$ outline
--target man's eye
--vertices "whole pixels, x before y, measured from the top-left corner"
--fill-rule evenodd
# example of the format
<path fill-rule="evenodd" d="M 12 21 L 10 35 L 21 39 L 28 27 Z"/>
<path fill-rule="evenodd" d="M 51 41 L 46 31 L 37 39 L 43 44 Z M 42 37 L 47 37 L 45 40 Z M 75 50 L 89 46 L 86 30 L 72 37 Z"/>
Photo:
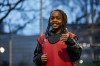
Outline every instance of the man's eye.
<path fill-rule="evenodd" d="M 57 18 L 58 20 L 62 18 Z"/>
<path fill-rule="evenodd" d="M 52 20 L 53 18 L 54 17 L 49 18 Z"/>

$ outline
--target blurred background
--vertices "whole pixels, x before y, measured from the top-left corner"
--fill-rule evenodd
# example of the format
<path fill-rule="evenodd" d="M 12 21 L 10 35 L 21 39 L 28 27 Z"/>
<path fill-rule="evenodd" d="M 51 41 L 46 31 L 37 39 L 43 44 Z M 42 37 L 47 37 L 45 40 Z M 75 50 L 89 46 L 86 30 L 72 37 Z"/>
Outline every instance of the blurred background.
<path fill-rule="evenodd" d="M 76 66 L 100 66 L 100 27 L 100 0 L 0 0 L 0 66 L 36 66 L 33 62 L 34 50 L 37 44 L 37 38 L 44 33 L 45 33 L 48 22 L 49 16 L 50 16 L 50 12 L 55 9 L 60 9 L 64 11 L 67 14 L 68 18 L 68 24 L 65 26 L 68 28 L 69 32 L 71 32 L 77 35 L 79 39 L 78 40 L 79 43 L 83 50 L 82 53 L 80 60 L 79 59 L 76 63 Z"/>

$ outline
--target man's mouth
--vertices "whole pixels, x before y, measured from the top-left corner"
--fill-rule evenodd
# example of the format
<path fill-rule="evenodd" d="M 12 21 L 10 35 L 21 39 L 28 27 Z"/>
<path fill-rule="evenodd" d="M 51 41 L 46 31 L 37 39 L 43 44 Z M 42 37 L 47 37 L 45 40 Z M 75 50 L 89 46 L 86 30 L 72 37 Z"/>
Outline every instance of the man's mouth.
<path fill-rule="evenodd" d="M 53 26 L 57 26 L 59 24 L 57 23 L 52 23 Z"/>
<path fill-rule="evenodd" d="M 51 25 L 56 26 L 58 25 L 54 23 L 54 24 Z"/>

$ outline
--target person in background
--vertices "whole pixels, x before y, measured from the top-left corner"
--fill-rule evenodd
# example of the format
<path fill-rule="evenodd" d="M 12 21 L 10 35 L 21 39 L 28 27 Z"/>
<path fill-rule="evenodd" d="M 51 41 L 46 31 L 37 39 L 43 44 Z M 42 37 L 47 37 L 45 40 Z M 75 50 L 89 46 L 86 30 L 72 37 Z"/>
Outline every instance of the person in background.
<path fill-rule="evenodd" d="M 54 10 L 51 12 L 47 28 L 46 33 L 38 38 L 37 41 L 38 39 L 38 43 L 36 48 L 34 52 L 34 55 L 33 60 L 36 65 L 43 66 L 41 65 L 48 66 L 74 66 L 76 65 L 75 60 L 76 62 L 79 58 L 80 60 L 81 52 L 82 52 L 82 48 L 78 45 L 77 40 L 78 39 L 76 35 L 72 33 L 71 34 L 68 30 L 68 28 L 66 28 L 67 20 L 67 15 L 64 13 L 65 12 L 59 9 L 55 9 L 57 10 Z"/>

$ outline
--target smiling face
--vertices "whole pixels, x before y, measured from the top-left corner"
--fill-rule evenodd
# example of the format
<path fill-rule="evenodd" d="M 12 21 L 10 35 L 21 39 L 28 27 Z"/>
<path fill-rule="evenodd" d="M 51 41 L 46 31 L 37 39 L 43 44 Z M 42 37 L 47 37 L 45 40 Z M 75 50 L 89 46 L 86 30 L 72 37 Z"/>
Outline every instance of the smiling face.
<path fill-rule="evenodd" d="M 62 14 L 58 11 L 54 11 L 51 13 L 50 20 L 50 24 L 54 30 L 59 29 L 61 30 L 61 25 L 62 27 L 63 21 Z"/>

